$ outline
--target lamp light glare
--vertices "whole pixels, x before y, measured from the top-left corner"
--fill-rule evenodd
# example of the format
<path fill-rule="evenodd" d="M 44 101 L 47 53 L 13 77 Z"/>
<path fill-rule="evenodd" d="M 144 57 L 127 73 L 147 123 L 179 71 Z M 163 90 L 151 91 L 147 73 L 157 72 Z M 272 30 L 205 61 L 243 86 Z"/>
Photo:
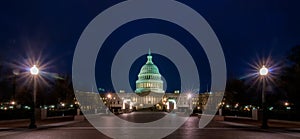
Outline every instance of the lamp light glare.
<path fill-rule="evenodd" d="M 259 73 L 260 71 L 260 75 L 264 76 L 268 74 L 269 71 L 268 68 L 267 68 L 263 65 L 264 66 L 260 69 Z"/>
<path fill-rule="evenodd" d="M 192 97 L 191 94 L 188 94 L 188 99 L 190 99 Z"/>
<path fill-rule="evenodd" d="M 111 98 L 111 94 L 109 94 L 106 96 L 110 99 Z"/>
<path fill-rule="evenodd" d="M 36 75 L 39 74 L 39 69 L 35 66 L 37 65 L 32 65 L 34 66 L 30 68 L 30 71 L 32 75 Z"/>

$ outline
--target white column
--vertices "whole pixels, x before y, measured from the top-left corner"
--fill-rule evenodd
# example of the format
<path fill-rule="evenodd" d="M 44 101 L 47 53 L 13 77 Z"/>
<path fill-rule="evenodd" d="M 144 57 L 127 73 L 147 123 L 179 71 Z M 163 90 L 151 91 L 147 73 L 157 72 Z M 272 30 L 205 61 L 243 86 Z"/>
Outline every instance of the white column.
<path fill-rule="evenodd" d="M 123 99 L 122 105 L 122 109 L 125 109 L 125 101 Z"/>
<path fill-rule="evenodd" d="M 166 103 L 167 107 L 167 111 L 168 110 L 170 109 L 169 104 L 169 102 Z"/>

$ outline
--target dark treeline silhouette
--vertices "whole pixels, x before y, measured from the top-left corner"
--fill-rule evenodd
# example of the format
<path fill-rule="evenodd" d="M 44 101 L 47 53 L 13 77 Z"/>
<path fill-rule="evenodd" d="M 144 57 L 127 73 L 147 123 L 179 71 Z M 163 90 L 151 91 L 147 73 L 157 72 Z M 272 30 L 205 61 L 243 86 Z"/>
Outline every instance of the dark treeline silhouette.
<path fill-rule="evenodd" d="M 300 108 L 300 45 L 299 45 L 292 48 L 287 55 L 286 63 L 284 69 L 283 67 L 283 72 L 280 78 L 281 87 L 285 92 L 288 99 L 296 108 Z"/>
<path fill-rule="evenodd" d="M 13 93 L 13 85 L 12 87 L 13 81 L 11 77 L 13 73 L 12 74 L 12 70 L 10 73 L 10 69 L 6 66 L 5 65 L 4 60 L 1 56 L 0 58 L 0 102 L 2 101 L 6 101 L 10 100 L 13 95 L 14 91 Z"/>

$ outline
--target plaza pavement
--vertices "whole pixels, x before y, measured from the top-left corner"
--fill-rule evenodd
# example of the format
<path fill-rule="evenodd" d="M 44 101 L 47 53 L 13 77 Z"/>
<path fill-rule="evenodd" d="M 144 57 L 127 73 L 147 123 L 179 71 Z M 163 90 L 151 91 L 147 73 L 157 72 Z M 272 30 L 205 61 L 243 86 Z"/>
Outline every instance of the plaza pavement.
<path fill-rule="evenodd" d="M 270 128 L 268 129 L 260 129 L 260 122 L 236 117 L 229 117 L 225 118 L 225 121 L 212 121 L 204 129 L 199 129 L 198 126 L 199 118 L 195 116 L 191 116 L 181 127 L 171 134 L 164 138 L 188 138 L 215 139 L 234 139 L 232 138 L 253 139 L 251 138 L 260 139 L 260 138 L 267 139 L 269 138 L 274 139 L 293 139 L 300 138 L 300 125 L 297 123 L 287 123 L 279 121 L 273 121 L 269 122 Z M 0 122 L 0 138 L 9 139 L 33 139 L 37 138 L 48 139 L 79 139 L 110 138 L 98 131 L 86 120 L 82 121 L 75 121 L 68 119 L 56 119 L 39 121 L 37 122 L 38 128 L 36 129 L 28 129 L 29 120 L 27 121 L 19 121 L 7 123 Z M 126 119 L 126 117 L 132 120 L 136 118 L 141 122 L 148 118 L 144 118 L 139 114 L 135 113 L 131 113 L 125 117 L 119 116 Z M 165 113 L 156 113 L 154 117 L 162 117 Z M 145 113 L 145 117 L 153 117 L 153 114 Z M 145 138 L 151 138 L 151 136 L 145 136 Z M 105 117 L 109 119 L 109 116 Z"/>

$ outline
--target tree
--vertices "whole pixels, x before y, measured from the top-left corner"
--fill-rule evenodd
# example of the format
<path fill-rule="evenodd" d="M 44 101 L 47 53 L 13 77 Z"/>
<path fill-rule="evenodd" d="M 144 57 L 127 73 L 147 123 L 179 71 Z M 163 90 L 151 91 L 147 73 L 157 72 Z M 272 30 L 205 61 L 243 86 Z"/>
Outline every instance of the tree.
<path fill-rule="evenodd" d="M 281 86 L 286 93 L 289 101 L 290 101 L 297 107 L 295 108 L 300 108 L 300 66 L 300 45 L 292 48 L 287 55 L 287 63 L 283 70 L 283 72 L 281 78 Z"/>
<path fill-rule="evenodd" d="M 249 100 L 247 90 L 248 87 L 245 84 L 243 80 L 235 79 L 229 79 L 227 82 L 225 92 L 225 100 L 227 104 L 234 105 L 237 103 L 242 104 L 249 104 Z"/>
<path fill-rule="evenodd" d="M 4 63 L 3 59 L 0 58 L 0 101 L 9 101 L 12 97 L 13 93 L 12 88 L 12 81 L 10 75 L 11 77 L 12 73 L 11 71 L 12 71 L 9 67 L 4 65 Z"/>
<path fill-rule="evenodd" d="M 63 102 L 68 104 L 73 103 L 75 95 L 74 94 L 73 88 L 70 76 L 62 76 L 62 80 L 61 78 L 56 79 L 49 97 L 50 97 L 52 101 L 50 103 L 50 101 L 47 103 L 56 104 L 60 102 Z"/>

